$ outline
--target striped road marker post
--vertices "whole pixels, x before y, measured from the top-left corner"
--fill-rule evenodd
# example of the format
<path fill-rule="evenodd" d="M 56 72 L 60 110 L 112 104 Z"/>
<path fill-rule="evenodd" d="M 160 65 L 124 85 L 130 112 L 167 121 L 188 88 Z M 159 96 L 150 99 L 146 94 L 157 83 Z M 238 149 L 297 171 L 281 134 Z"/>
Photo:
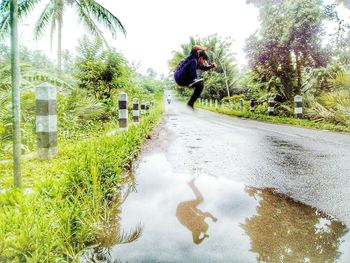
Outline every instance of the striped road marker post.
<path fill-rule="evenodd" d="M 243 109 L 243 99 L 240 99 L 239 102 L 239 108 L 241 112 Z"/>
<path fill-rule="evenodd" d="M 57 155 L 58 151 L 57 140 L 57 102 L 56 87 L 55 87 L 45 82 L 36 87 L 36 127 L 38 150 L 38 158 L 41 160 L 47 160 L 53 158 Z"/>
<path fill-rule="evenodd" d="M 255 103 L 255 99 L 251 99 L 250 102 L 250 112 L 254 112 Z"/>
<path fill-rule="evenodd" d="M 143 99 L 143 101 L 141 101 L 141 115 L 145 115 L 146 113 L 146 103 Z"/>
<path fill-rule="evenodd" d="M 119 129 L 122 130 L 127 130 L 128 128 L 128 108 L 127 110 L 128 99 L 127 95 L 125 92 L 121 92 L 120 94 L 119 92 L 119 119 L 118 117 L 119 125 Z"/>
<path fill-rule="evenodd" d="M 274 98 L 269 98 L 268 101 L 268 115 L 274 115 L 274 111 L 275 103 Z"/>
<path fill-rule="evenodd" d="M 139 108 L 139 100 L 138 98 L 134 98 L 133 101 L 133 121 L 135 125 L 138 125 L 139 123 L 139 117 L 140 113 Z"/>
<path fill-rule="evenodd" d="M 302 117 L 303 112 L 302 101 L 302 96 L 298 95 L 297 94 L 294 98 L 294 108 L 295 118 L 301 119 Z"/>

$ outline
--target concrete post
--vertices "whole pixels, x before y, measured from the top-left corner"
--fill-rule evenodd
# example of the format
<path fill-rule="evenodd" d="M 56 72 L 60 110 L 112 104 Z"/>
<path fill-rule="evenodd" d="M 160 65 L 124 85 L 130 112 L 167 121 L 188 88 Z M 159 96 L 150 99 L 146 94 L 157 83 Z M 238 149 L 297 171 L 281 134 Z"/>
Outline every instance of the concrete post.
<path fill-rule="evenodd" d="M 295 118 L 301 119 L 302 117 L 303 112 L 302 101 L 302 96 L 298 95 L 294 97 L 294 108 Z"/>
<path fill-rule="evenodd" d="M 254 112 L 255 104 L 255 99 L 251 99 L 250 102 L 250 112 Z"/>
<path fill-rule="evenodd" d="M 205 99 L 205 106 L 208 106 L 208 99 Z"/>
<path fill-rule="evenodd" d="M 39 160 L 47 160 L 57 156 L 58 151 L 57 140 L 57 101 L 56 88 L 48 83 L 44 82 L 36 87 L 36 131 L 37 135 L 38 155 Z"/>
<path fill-rule="evenodd" d="M 230 99 L 229 103 L 229 107 L 231 111 L 233 108 L 233 103 Z"/>
<path fill-rule="evenodd" d="M 119 120 L 118 118 L 119 124 L 119 129 L 122 130 L 127 130 L 128 128 L 128 107 L 127 109 L 128 103 L 128 98 L 126 93 L 125 92 L 121 92 L 120 94 L 119 92 Z"/>
<path fill-rule="evenodd" d="M 218 101 L 219 100 L 215 99 L 215 108 L 218 108 Z"/>
<path fill-rule="evenodd" d="M 239 108 L 241 112 L 243 109 L 243 99 L 240 99 L 239 102 Z"/>
<path fill-rule="evenodd" d="M 133 120 L 135 125 L 138 125 L 139 123 L 139 117 L 140 113 L 139 108 L 139 100 L 138 98 L 134 98 L 133 101 Z"/>
<path fill-rule="evenodd" d="M 143 101 L 141 101 L 141 115 L 145 115 L 146 113 L 146 103 L 143 99 Z"/>
<path fill-rule="evenodd" d="M 210 99 L 210 103 L 209 104 L 211 109 L 212 105 L 212 99 Z"/>
<path fill-rule="evenodd" d="M 274 115 L 274 109 L 275 103 L 274 98 L 269 98 L 268 101 L 268 115 Z"/>

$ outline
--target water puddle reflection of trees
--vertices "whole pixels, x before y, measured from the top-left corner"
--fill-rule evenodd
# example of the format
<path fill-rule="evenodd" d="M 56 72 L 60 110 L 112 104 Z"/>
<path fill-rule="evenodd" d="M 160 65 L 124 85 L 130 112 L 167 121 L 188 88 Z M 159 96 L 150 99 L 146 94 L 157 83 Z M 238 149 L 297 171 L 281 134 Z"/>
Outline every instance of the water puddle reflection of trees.
<path fill-rule="evenodd" d="M 243 197 L 247 194 L 256 200 L 256 209 L 254 214 L 244 219 L 244 215 L 238 222 L 245 234 L 242 238 L 250 238 L 250 251 L 256 255 L 256 262 L 336 262 L 341 256 L 339 249 L 344 236 L 348 231 L 347 227 L 334 218 L 320 212 L 313 208 L 296 201 L 284 195 L 276 193 L 271 189 L 259 189 L 247 186 L 242 193 Z M 130 173 L 124 179 L 116 195 L 116 199 L 108 215 L 104 215 L 105 220 L 101 227 L 101 231 L 97 238 L 99 244 L 88 250 L 81 258 L 81 262 L 122 262 L 112 258 L 112 248 L 118 245 L 137 241 L 142 235 L 143 226 L 137 225 L 129 232 L 125 232 L 121 227 L 121 206 L 131 192 L 136 192 L 136 185 L 134 176 Z M 219 214 L 214 216 L 210 212 L 201 210 L 197 207 L 205 201 L 200 191 L 193 180 L 187 183 L 195 198 L 177 203 L 176 216 L 178 222 L 191 231 L 194 244 L 210 245 L 210 241 L 202 242 L 208 237 L 207 233 L 210 223 L 220 224 L 216 217 L 224 216 Z M 225 226 L 229 232 L 232 225 Z M 243 255 L 249 251 L 242 251 Z M 204 222 L 207 217 L 210 221 Z M 180 238 L 178 242 L 184 242 Z M 212 238 L 215 239 L 215 233 Z"/>
<path fill-rule="evenodd" d="M 256 209 L 256 214 L 249 218 L 245 219 L 241 226 L 249 237 L 251 241 L 251 247 L 250 251 L 258 254 L 257 259 L 258 262 L 335 262 L 340 256 L 339 247 L 341 243 L 341 239 L 348 231 L 347 227 L 337 220 L 320 212 L 313 208 L 297 202 L 286 196 L 274 193 L 271 189 L 260 190 L 248 186 L 245 190 L 250 196 L 256 199 L 259 203 Z"/>
<path fill-rule="evenodd" d="M 142 224 L 136 225 L 133 229 L 126 233 L 121 227 L 121 216 L 122 212 L 121 207 L 131 192 L 136 192 L 136 182 L 134 174 L 132 172 L 128 172 L 123 178 L 115 194 L 115 200 L 113 201 L 108 214 L 102 215 L 103 222 L 100 233 L 96 236 L 97 244 L 83 253 L 80 262 L 120 262 L 112 259 L 111 250 L 114 246 L 133 242 L 137 240 L 141 237 L 143 228 Z"/>

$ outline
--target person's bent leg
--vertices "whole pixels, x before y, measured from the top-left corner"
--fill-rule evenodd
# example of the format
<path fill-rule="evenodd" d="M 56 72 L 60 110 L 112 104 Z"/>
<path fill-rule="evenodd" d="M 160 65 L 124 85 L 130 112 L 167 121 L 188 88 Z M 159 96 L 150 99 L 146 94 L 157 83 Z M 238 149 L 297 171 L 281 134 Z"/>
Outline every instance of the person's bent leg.
<path fill-rule="evenodd" d="M 193 108 L 194 106 L 195 101 L 200 97 L 201 93 L 202 92 L 204 87 L 204 83 L 202 82 L 199 83 L 194 86 L 194 91 L 190 99 L 187 104 L 191 107 Z"/>

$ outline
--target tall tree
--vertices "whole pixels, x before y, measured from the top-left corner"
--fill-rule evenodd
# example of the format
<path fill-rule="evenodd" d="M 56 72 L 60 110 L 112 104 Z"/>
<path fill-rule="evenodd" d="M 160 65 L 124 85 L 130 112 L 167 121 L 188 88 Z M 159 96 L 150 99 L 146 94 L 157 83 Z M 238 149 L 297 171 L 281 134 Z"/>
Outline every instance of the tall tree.
<path fill-rule="evenodd" d="M 293 94 L 300 92 L 302 85 L 302 72 L 311 68 L 326 66 L 329 60 L 329 55 L 321 45 L 324 34 L 323 23 L 327 17 L 321 0 L 287 0 L 283 1 L 279 0 L 248 0 L 247 3 L 252 3 L 259 8 L 259 18 L 261 22 L 261 27 L 260 31 L 250 37 L 247 42 L 246 49 L 248 59 L 252 69 L 259 73 L 262 79 L 275 87 L 285 99 L 290 99 Z M 272 77 L 275 81 L 271 82 Z"/>
<path fill-rule="evenodd" d="M 104 39 L 103 34 L 97 23 L 101 24 L 111 32 L 113 37 L 115 37 L 118 31 L 125 35 L 126 31 L 119 19 L 112 13 L 94 0 L 53 0 L 48 2 L 37 20 L 35 27 L 35 36 L 40 37 L 44 32 L 49 23 L 51 27 L 51 40 L 52 42 L 54 32 L 57 28 L 57 68 L 59 72 L 61 71 L 62 51 L 61 42 L 62 44 L 62 30 L 64 13 L 68 6 L 69 7 L 74 8 L 80 20 L 87 29 L 94 35 Z M 0 34 L 6 32 L 9 26 L 9 16 L 8 12 L 10 0 L 3 0 L 2 4 L 0 4 L 0 13 L 1 17 L 0 22 Z M 30 13 L 43 0 L 25 0 L 20 2 L 19 7 L 19 16 L 24 16 Z"/>
<path fill-rule="evenodd" d="M 17 0 L 11 0 L 10 7 L 10 16 L 11 38 L 11 67 L 12 89 L 12 98 L 13 120 L 13 149 L 14 171 L 14 183 L 16 187 L 21 187 L 21 169 L 20 165 L 21 149 L 21 144 L 20 121 L 20 90 L 19 92 L 20 84 L 20 74 L 19 63 L 18 40 L 18 5 Z"/>

